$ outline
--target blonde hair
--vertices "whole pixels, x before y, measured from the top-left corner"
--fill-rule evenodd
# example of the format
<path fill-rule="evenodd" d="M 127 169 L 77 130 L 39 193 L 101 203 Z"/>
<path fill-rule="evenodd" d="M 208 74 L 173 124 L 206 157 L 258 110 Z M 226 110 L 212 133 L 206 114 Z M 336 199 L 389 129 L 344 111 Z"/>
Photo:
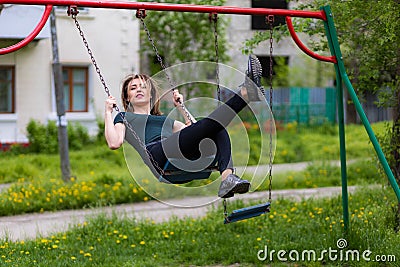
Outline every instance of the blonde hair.
<path fill-rule="evenodd" d="M 150 114 L 153 115 L 162 115 L 162 112 L 160 110 L 160 100 L 158 90 L 154 82 L 148 75 L 144 74 L 133 74 L 129 75 L 123 80 L 121 94 L 121 98 L 123 105 L 125 111 L 127 111 L 129 107 L 130 101 L 129 103 L 128 92 L 129 88 L 128 88 L 131 81 L 135 79 L 140 79 L 144 81 L 146 85 L 146 86 L 150 87 L 151 93 L 151 99 L 155 100 L 156 101 L 152 104 L 151 102 L 151 109 Z"/>

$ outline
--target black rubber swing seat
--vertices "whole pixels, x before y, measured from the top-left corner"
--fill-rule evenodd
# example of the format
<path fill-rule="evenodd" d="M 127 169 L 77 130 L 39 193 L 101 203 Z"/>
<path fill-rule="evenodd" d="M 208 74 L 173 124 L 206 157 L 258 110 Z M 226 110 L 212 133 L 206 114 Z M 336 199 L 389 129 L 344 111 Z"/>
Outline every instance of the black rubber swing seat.
<path fill-rule="evenodd" d="M 176 184 L 180 184 L 187 183 L 194 180 L 208 179 L 213 171 L 217 171 L 218 167 L 214 159 L 214 155 L 209 157 L 206 157 L 196 160 L 196 166 L 209 166 L 203 169 L 193 171 L 186 170 L 186 168 L 180 168 L 177 166 L 183 166 L 182 159 L 174 158 L 170 158 L 166 163 L 163 168 L 164 174 L 158 178 L 160 182 Z M 206 164 L 210 162 L 212 163 L 210 165 Z"/>
<path fill-rule="evenodd" d="M 224 223 L 225 224 L 231 223 L 259 216 L 266 213 L 270 211 L 270 207 L 271 203 L 270 202 L 266 202 L 266 203 L 256 205 L 236 210 L 235 210 L 229 215 L 225 218 Z"/>

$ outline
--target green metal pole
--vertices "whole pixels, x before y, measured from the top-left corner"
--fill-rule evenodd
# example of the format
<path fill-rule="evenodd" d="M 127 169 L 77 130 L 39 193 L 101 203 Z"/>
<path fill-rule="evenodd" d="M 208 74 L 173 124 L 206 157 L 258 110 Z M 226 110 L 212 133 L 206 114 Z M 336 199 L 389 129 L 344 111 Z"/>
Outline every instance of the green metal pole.
<path fill-rule="evenodd" d="M 333 17 L 329 5 L 322 8 L 325 12 L 327 16 L 327 23 L 325 23 L 326 27 L 327 34 L 330 45 L 331 53 L 337 57 L 337 63 L 334 67 L 339 69 L 339 74 L 342 79 L 355 106 L 357 112 L 363 124 L 372 143 L 377 154 L 379 160 L 382 165 L 390 183 L 395 193 L 399 203 L 400 203 L 400 189 L 381 148 L 374 133 L 366 115 L 363 109 L 352 85 L 346 73 L 336 31 L 333 20 Z"/>
<path fill-rule="evenodd" d="M 340 153 L 341 173 L 342 195 L 343 217 L 344 225 L 344 229 L 346 232 L 349 228 L 349 209 L 348 196 L 347 173 L 346 149 L 345 140 L 345 129 L 344 116 L 343 93 L 343 88 L 341 76 L 337 74 L 337 91 L 338 113 L 339 139 L 340 141 Z M 335 65 L 335 69 L 339 69 L 336 67 Z M 335 72 L 338 73 L 338 70 Z"/>
<path fill-rule="evenodd" d="M 346 148 L 345 141 L 345 128 L 344 115 L 343 92 L 343 82 L 341 73 L 337 63 L 335 65 L 336 81 L 337 85 L 336 86 L 337 91 L 338 115 L 339 136 L 340 146 L 340 153 L 341 173 L 342 195 L 343 218 L 344 226 L 344 230 L 347 232 L 349 228 L 349 209 L 348 196 L 347 173 Z M 332 54 L 337 58 L 341 58 L 340 50 L 335 49 L 334 44 L 332 40 L 332 32 L 331 28 L 333 25 L 333 19 L 332 14 L 329 7 L 324 7 L 323 9 L 325 12 L 327 20 L 324 24 L 327 35 L 328 43 Z"/>

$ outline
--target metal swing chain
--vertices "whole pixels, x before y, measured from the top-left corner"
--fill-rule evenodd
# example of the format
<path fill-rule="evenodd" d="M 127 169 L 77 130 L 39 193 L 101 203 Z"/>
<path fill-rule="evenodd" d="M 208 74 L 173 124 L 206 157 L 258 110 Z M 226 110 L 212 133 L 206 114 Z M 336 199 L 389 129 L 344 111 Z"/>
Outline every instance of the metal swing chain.
<path fill-rule="evenodd" d="M 166 67 L 162 58 L 160 55 L 158 50 L 155 44 L 155 42 L 152 38 L 149 30 L 144 20 L 146 16 L 145 10 L 141 9 L 138 9 L 136 13 L 136 17 L 139 18 L 145 31 L 149 41 L 150 42 L 155 53 L 158 61 L 160 65 L 166 76 L 172 91 L 176 90 L 178 90 L 174 88 L 177 86 L 173 83 L 171 78 L 166 71 Z M 191 123 L 195 123 L 195 122 L 189 111 L 188 111 L 183 102 L 180 101 L 179 103 L 184 113 L 187 118 Z"/>
<path fill-rule="evenodd" d="M 218 105 L 220 105 L 221 99 L 220 79 L 219 70 L 219 55 L 218 36 L 218 14 L 216 13 L 210 13 L 209 18 L 209 19 L 213 21 L 214 29 L 214 39 L 215 55 L 216 71 L 216 75 L 217 91 Z"/>
<path fill-rule="evenodd" d="M 93 65 L 97 73 L 105 91 L 108 97 L 112 96 L 103 76 L 91 49 L 82 29 L 81 28 L 79 23 L 77 19 L 77 15 L 79 12 L 76 6 L 70 6 L 67 11 L 68 15 L 70 15 L 74 21 L 75 25 L 78 30 L 80 35 L 89 55 Z M 164 171 L 154 159 L 143 142 L 142 142 L 140 138 L 134 130 L 129 122 L 127 121 L 125 116 L 122 116 L 123 121 L 125 126 L 127 127 L 151 161 L 154 166 L 161 175 L 164 175 Z M 119 107 L 115 104 L 114 108 L 119 114 L 120 110 Z"/>
<path fill-rule="evenodd" d="M 218 35 L 218 14 L 216 13 L 210 13 L 209 15 L 209 19 L 213 21 L 214 31 L 214 42 L 215 52 L 216 72 L 217 93 L 218 103 L 218 107 L 221 103 L 221 94 L 220 85 L 219 64 L 219 56 Z M 223 201 L 223 213 L 225 220 L 229 221 L 228 219 L 227 202 L 226 198 L 224 198 Z"/>
<path fill-rule="evenodd" d="M 270 36 L 270 43 L 269 64 L 270 62 L 269 69 L 269 83 L 270 87 L 269 94 L 269 103 L 271 112 L 273 115 L 273 36 L 274 24 L 273 26 L 274 20 L 274 15 L 268 15 L 267 18 L 267 23 L 269 24 Z M 273 121 L 271 117 L 270 124 L 270 130 L 269 147 L 270 145 L 269 154 L 269 175 L 268 173 L 269 181 L 269 201 L 271 204 L 272 198 L 272 160 L 273 156 L 272 145 L 272 137 Z"/>

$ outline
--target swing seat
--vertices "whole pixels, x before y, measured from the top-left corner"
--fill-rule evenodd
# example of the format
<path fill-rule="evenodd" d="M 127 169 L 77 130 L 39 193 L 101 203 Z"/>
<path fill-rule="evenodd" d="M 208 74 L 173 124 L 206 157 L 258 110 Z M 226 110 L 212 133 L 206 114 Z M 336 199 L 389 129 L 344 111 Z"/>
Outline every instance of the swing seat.
<path fill-rule="evenodd" d="M 248 207 L 236 210 L 233 211 L 230 215 L 225 218 L 224 223 L 225 224 L 231 223 L 243 220 L 254 217 L 259 216 L 270 211 L 270 202 L 266 202 L 266 203 Z"/>
<path fill-rule="evenodd" d="M 181 184 L 196 180 L 204 179 L 208 179 L 212 172 L 218 170 L 218 166 L 216 164 L 215 156 L 207 156 L 196 160 L 196 165 L 202 166 L 206 166 L 209 162 L 213 162 L 206 168 L 201 170 L 197 170 L 192 172 L 188 170 L 183 170 L 176 166 L 182 166 L 187 163 L 182 164 L 183 160 L 187 162 L 187 159 L 173 158 L 169 158 L 165 165 L 163 169 L 165 175 L 160 175 L 159 180 L 160 182 L 176 184 Z"/>

